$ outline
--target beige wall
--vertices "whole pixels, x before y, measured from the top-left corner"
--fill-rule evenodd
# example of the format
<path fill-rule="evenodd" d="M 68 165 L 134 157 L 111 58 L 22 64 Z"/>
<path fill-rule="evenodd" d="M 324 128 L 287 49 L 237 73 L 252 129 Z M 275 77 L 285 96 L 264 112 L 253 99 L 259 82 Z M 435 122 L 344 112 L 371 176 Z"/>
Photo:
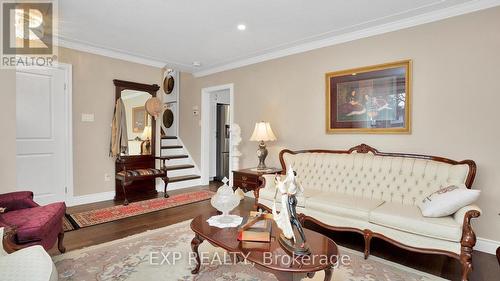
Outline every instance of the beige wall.
<path fill-rule="evenodd" d="M 235 121 L 241 126 L 243 140 L 241 147 L 243 153 L 242 168 L 257 165 L 255 153 L 258 144 L 248 141 L 255 122 L 261 120 L 269 120 L 278 138 L 277 142 L 271 143 L 268 164 L 277 165 L 277 152 L 284 147 L 295 149 L 317 148 L 344 149 L 365 142 L 383 151 L 396 152 L 408 152 L 437 155 L 459 160 L 470 158 L 478 163 L 478 172 L 474 187 L 483 190 L 479 203 L 484 212 L 479 221 L 475 223 L 479 236 L 500 241 L 500 188 L 500 151 L 498 147 L 500 136 L 499 116 L 500 94 L 500 32 L 500 7 L 417 27 L 307 52 L 200 78 L 194 78 L 188 74 L 182 74 L 180 136 L 198 164 L 200 163 L 200 137 L 199 116 L 192 116 L 192 106 L 201 105 L 200 94 L 201 88 L 234 82 L 235 96 Z M 326 72 L 401 60 L 412 59 L 414 63 L 413 86 L 413 127 L 411 135 L 325 135 L 325 87 L 324 76 Z"/>
<path fill-rule="evenodd" d="M 0 72 L 0 97 L 1 101 L 0 118 L 0 131 L 2 135 L 0 139 L 0 193 L 12 191 L 16 189 L 16 169 L 15 165 L 16 157 L 16 125 L 15 121 L 16 117 L 15 98 L 16 100 L 15 91 L 16 84 L 15 81 L 15 71 L 2 69 Z"/>
<path fill-rule="evenodd" d="M 118 79 L 150 84 L 159 84 L 161 80 L 161 69 L 110 58 L 64 48 L 59 48 L 59 61 L 73 65 L 73 112 L 74 192 L 74 196 L 110 191 L 114 191 L 114 180 L 109 182 L 104 181 L 104 174 L 108 172 L 114 179 L 114 160 L 109 157 L 110 127 L 114 108 L 115 90 L 112 79 Z M 94 123 L 81 122 L 81 113 L 92 113 L 96 116 Z"/>

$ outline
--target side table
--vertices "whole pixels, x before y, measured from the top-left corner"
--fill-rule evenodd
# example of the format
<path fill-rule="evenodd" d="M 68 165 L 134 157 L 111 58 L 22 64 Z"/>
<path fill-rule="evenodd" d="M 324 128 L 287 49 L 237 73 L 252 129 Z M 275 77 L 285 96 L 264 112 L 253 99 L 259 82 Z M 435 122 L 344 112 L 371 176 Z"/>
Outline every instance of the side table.
<path fill-rule="evenodd" d="M 255 169 L 242 169 L 233 171 L 233 189 L 239 188 L 243 190 L 244 192 L 253 191 L 255 198 L 255 204 L 258 205 L 259 189 L 265 187 L 266 181 L 263 175 L 272 174 L 280 174 L 282 171 L 282 169 L 276 168 L 268 168 L 267 170 L 259 171 Z"/>

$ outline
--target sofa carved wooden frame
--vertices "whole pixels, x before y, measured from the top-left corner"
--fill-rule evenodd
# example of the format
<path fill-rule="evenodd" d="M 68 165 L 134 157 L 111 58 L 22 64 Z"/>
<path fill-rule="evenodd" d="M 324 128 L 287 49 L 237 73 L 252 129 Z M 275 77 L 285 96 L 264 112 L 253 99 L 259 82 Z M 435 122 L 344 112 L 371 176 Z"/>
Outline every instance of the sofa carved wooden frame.
<path fill-rule="evenodd" d="M 471 225 L 471 219 L 476 218 L 480 216 L 480 212 L 476 210 L 471 210 L 465 213 L 463 224 L 463 228 L 461 240 L 461 254 L 459 255 L 453 252 L 443 250 L 419 248 L 406 245 L 390 238 L 382 234 L 374 232 L 368 229 L 360 229 L 349 227 L 339 227 L 328 225 L 309 216 L 302 214 L 298 214 L 302 223 L 309 222 L 329 230 L 343 232 L 355 232 L 364 236 L 364 252 L 365 260 L 370 254 L 370 246 L 372 238 L 378 238 L 384 240 L 401 248 L 411 251 L 420 253 L 444 255 L 459 260 L 462 267 L 462 280 L 468 280 L 468 276 L 472 269 L 472 256 L 473 248 L 476 243 L 476 236 Z M 457 165 L 464 164 L 469 166 L 469 172 L 464 184 L 470 189 L 474 180 L 476 172 L 476 163 L 472 160 L 457 161 L 441 157 L 424 155 L 400 153 L 390 153 L 380 152 L 374 148 L 363 143 L 348 150 L 309 150 L 293 151 L 285 149 L 280 152 L 279 157 L 283 171 L 287 171 L 285 162 L 283 158 L 284 154 L 319 153 L 349 154 L 354 152 L 359 153 L 373 153 L 373 155 L 412 158 L 430 160 L 447 163 L 453 165 Z"/>

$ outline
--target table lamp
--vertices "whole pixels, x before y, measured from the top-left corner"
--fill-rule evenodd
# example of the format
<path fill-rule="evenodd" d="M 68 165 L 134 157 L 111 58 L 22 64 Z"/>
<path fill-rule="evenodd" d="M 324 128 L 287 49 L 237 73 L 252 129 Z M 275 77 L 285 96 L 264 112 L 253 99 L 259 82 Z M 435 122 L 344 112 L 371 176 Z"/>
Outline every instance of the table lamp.
<path fill-rule="evenodd" d="M 265 158 L 267 157 L 268 153 L 265 143 L 265 141 L 273 141 L 278 140 L 272 130 L 269 122 L 262 122 L 264 121 L 256 123 L 252 136 L 251 135 L 250 141 L 256 141 L 260 142 L 259 147 L 257 151 L 257 156 L 259 160 L 259 163 L 256 170 L 266 170 L 267 168 L 265 164 Z"/>
<path fill-rule="evenodd" d="M 143 133 L 141 137 L 143 141 L 142 140 L 141 147 L 141 154 L 144 155 L 150 155 L 151 153 L 151 141 L 150 141 L 152 133 L 152 129 L 151 126 L 146 126 L 143 131 Z"/>

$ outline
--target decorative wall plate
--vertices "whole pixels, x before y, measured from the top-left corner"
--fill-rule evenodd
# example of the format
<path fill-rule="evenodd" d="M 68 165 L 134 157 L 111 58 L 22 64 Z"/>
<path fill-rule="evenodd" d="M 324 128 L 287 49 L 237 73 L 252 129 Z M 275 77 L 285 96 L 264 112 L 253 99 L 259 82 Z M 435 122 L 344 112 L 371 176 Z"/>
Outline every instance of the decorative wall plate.
<path fill-rule="evenodd" d="M 174 88 L 175 82 L 174 77 L 171 75 L 169 74 L 164 78 L 163 83 L 163 88 L 166 95 L 171 94 Z"/>
<path fill-rule="evenodd" d="M 174 120 L 174 116 L 173 111 L 167 108 L 164 112 L 163 115 L 163 124 L 166 128 L 170 128 L 173 124 Z"/>

